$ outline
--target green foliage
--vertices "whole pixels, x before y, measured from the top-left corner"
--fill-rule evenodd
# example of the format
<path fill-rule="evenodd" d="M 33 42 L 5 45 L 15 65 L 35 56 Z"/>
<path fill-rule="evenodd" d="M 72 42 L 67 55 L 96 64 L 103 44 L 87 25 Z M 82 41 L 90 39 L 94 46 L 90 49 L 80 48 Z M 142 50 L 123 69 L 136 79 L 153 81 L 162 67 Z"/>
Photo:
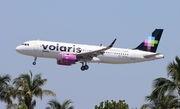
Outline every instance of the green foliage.
<path fill-rule="evenodd" d="M 7 107 L 7 109 L 28 109 L 26 105 L 24 104 L 25 105 L 13 104 L 8 104 Z"/>
<path fill-rule="evenodd" d="M 146 108 L 155 109 L 172 109 L 180 107 L 180 103 L 179 102 L 180 98 L 177 97 L 171 94 L 165 94 L 165 95 L 159 98 L 152 98 L 151 96 L 147 96 L 146 99 L 146 100 L 150 102 L 148 104 L 144 104 L 141 108 L 142 109 L 148 109 Z"/>
<path fill-rule="evenodd" d="M 18 77 L 14 79 L 13 84 L 15 87 L 17 91 L 15 92 L 17 97 L 19 98 L 19 101 L 21 101 L 21 104 L 26 104 L 27 108 L 29 109 L 33 109 L 35 107 L 36 103 L 36 102 L 37 101 L 33 100 L 33 96 L 38 97 L 42 99 L 43 94 L 55 96 L 55 93 L 53 91 L 49 90 L 43 90 L 42 87 L 46 83 L 47 79 L 43 79 L 41 78 L 41 74 L 38 74 L 34 76 L 34 79 L 32 73 L 31 70 L 29 75 L 28 73 L 22 74 Z"/>
<path fill-rule="evenodd" d="M 119 100 L 118 102 L 111 100 L 111 101 L 110 103 L 107 99 L 107 101 L 101 102 L 99 106 L 97 106 L 96 104 L 95 109 L 129 109 L 128 103 L 127 105 L 125 102 L 125 100 Z"/>
<path fill-rule="evenodd" d="M 151 96 L 147 96 L 146 99 L 150 103 L 142 105 L 142 109 L 146 109 L 148 107 L 152 109 L 169 109 L 180 108 L 180 104 L 179 102 L 180 98 L 177 97 L 173 95 L 176 90 L 178 95 L 179 94 L 180 96 L 180 60 L 178 56 L 176 56 L 175 59 L 175 61 L 170 62 L 167 67 L 167 74 L 170 79 L 164 78 L 161 77 L 156 79 L 153 81 L 153 85 L 154 89 L 150 95 Z"/>
<path fill-rule="evenodd" d="M 0 100 L 5 102 L 9 104 L 13 103 L 12 102 L 11 97 L 12 96 L 11 92 L 13 91 L 13 87 L 12 87 L 9 85 L 11 80 L 11 79 L 10 75 L 6 74 L 7 75 L 0 76 Z"/>
<path fill-rule="evenodd" d="M 6 74 L 7 75 L 0 76 L 0 86 L 5 86 L 6 85 L 7 86 L 11 80 L 11 79 L 10 75 Z"/>
<path fill-rule="evenodd" d="M 18 77 L 13 80 L 13 84 L 11 86 L 10 83 L 11 79 L 9 75 L 0 76 L 0 100 L 6 102 L 7 104 L 7 109 L 15 108 L 24 109 L 34 109 L 34 108 L 36 105 L 36 100 L 32 98 L 34 97 L 37 97 L 41 99 L 42 99 L 43 95 L 50 95 L 55 96 L 55 94 L 54 92 L 50 90 L 46 90 L 42 89 L 42 85 L 43 87 L 47 81 L 47 79 L 43 79 L 41 78 L 41 74 L 38 74 L 33 77 L 33 75 L 31 71 L 30 71 L 29 75 L 28 73 L 22 74 Z M 13 101 L 13 99 L 17 99 L 18 100 L 18 104 L 14 104 Z"/>
<path fill-rule="evenodd" d="M 74 109 L 74 107 L 69 104 L 72 104 L 72 101 L 70 100 L 65 100 L 62 104 L 55 99 L 50 100 L 47 104 L 49 105 L 45 108 L 48 109 Z"/>

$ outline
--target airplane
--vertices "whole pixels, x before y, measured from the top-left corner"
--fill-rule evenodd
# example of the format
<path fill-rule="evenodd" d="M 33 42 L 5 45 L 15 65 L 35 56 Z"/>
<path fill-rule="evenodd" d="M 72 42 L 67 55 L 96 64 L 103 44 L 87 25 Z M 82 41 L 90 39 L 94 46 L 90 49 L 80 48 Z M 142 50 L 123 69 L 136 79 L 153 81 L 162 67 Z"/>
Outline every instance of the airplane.
<path fill-rule="evenodd" d="M 113 46 L 116 41 L 116 39 L 114 39 L 112 43 L 108 46 L 102 46 L 102 44 L 99 46 L 80 44 L 68 43 L 38 40 L 33 40 L 24 42 L 23 44 L 16 47 L 16 50 L 18 53 L 34 57 L 34 62 L 31 64 L 36 65 L 36 63 L 37 57 L 48 58 L 53 58 L 57 60 L 57 64 L 59 65 L 70 66 L 77 63 L 79 61 L 82 65 L 80 69 L 84 71 L 89 69 L 88 63 L 96 63 L 117 64 L 124 64 L 140 62 L 149 61 L 164 58 L 164 55 L 161 53 L 156 53 L 156 51 L 160 41 L 162 33 L 163 33 L 163 29 L 155 29 L 148 37 L 147 39 L 146 39 L 139 45 L 135 48 L 131 49 L 117 48 L 113 47 Z"/>

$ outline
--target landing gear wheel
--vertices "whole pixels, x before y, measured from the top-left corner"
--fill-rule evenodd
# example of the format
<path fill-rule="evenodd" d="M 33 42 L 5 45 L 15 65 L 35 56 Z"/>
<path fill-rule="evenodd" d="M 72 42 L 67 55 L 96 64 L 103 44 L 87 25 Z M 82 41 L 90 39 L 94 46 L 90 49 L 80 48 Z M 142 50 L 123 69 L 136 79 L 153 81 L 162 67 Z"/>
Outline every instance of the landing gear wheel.
<path fill-rule="evenodd" d="M 31 64 L 36 65 L 36 63 L 37 57 L 34 57 L 34 62 Z"/>
<path fill-rule="evenodd" d="M 85 69 L 85 67 L 83 66 L 81 66 L 81 70 L 84 71 Z"/>
<path fill-rule="evenodd" d="M 89 68 L 89 66 L 87 64 L 87 60 L 82 60 L 84 61 L 80 63 L 82 63 L 81 69 L 82 71 L 90 69 Z"/>
<path fill-rule="evenodd" d="M 90 68 L 88 67 L 90 66 L 86 65 L 84 66 L 85 70 L 88 70 Z"/>
<path fill-rule="evenodd" d="M 36 65 L 36 62 L 31 63 L 34 65 Z"/>

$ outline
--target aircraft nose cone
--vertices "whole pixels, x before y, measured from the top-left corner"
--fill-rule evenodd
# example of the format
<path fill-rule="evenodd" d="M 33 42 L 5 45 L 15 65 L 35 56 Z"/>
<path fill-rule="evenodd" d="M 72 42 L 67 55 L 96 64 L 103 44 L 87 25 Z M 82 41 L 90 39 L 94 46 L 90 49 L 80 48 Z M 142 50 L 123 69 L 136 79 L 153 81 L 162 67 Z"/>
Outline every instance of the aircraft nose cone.
<path fill-rule="evenodd" d="M 18 45 L 15 49 L 16 51 L 20 53 L 21 50 L 19 46 Z"/>

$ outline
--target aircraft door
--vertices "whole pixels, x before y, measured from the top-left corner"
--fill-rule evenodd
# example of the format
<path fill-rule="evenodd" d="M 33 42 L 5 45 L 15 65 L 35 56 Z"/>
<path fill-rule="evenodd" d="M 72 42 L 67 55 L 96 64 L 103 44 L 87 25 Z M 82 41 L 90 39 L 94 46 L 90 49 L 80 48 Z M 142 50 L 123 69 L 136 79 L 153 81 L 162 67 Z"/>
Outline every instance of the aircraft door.
<path fill-rule="evenodd" d="M 34 50 L 36 55 L 38 56 L 42 56 L 43 55 L 40 49 L 41 48 L 39 42 L 40 41 L 35 41 L 34 44 Z"/>

